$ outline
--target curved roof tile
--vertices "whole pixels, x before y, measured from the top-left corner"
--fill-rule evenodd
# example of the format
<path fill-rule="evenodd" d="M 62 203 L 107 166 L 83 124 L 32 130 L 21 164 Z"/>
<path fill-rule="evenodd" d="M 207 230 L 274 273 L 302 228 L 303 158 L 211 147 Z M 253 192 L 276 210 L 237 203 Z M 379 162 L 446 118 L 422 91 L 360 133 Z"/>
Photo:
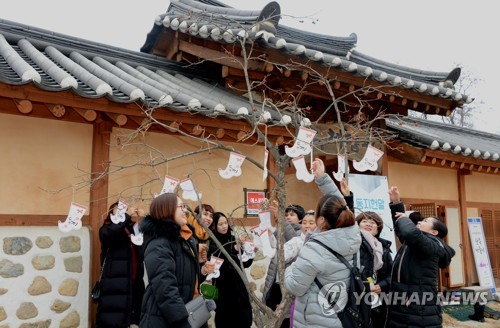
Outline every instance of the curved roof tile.
<path fill-rule="evenodd" d="M 255 111 L 249 109 L 248 99 L 217 86 L 203 81 L 204 71 L 185 67 L 180 64 L 171 62 L 163 58 L 113 47 L 106 47 L 100 44 L 3 20 L 0 20 L 0 82 L 13 85 L 20 85 L 35 82 L 37 87 L 50 91 L 71 90 L 80 96 L 87 98 L 106 97 L 115 102 L 126 103 L 141 101 L 149 108 L 166 106 L 170 109 L 181 112 L 195 112 L 209 116 L 221 115 L 231 119 L 248 119 L 249 115 L 261 115 L 265 114 L 270 124 L 283 124 L 283 115 L 257 102 Z"/>
<path fill-rule="evenodd" d="M 154 44 L 153 39 L 158 36 L 160 26 L 185 33 L 189 33 L 204 39 L 210 38 L 217 42 L 234 43 L 242 32 L 249 38 L 256 40 L 264 47 L 279 49 L 291 55 L 303 56 L 320 64 L 324 64 L 382 82 L 388 80 L 392 85 L 399 86 L 429 95 L 453 100 L 460 104 L 467 104 L 473 101 L 472 97 L 453 91 L 453 85 L 458 79 L 460 75 L 460 69 L 456 68 L 450 72 L 436 72 L 401 66 L 371 57 L 356 50 L 357 35 L 353 33 L 347 37 L 336 37 L 309 32 L 279 25 L 279 17 L 281 10 L 278 3 L 271 2 L 261 10 L 252 11 L 236 9 L 214 0 L 178 0 L 171 3 L 166 13 L 157 16 L 153 30 L 149 34 L 147 40 L 141 51 L 148 52 Z M 269 28 L 270 23 L 262 24 L 263 18 L 275 13 L 270 20 L 275 25 Z M 264 26 L 266 33 L 252 33 Z M 402 84 L 403 80 L 410 80 L 416 82 Z"/>
<path fill-rule="evenodd" d="M 405 117 L 392 115 L 385 119 L 387 127 L 391 129 L 399 132 L 399 138 L 423 148 L 434 150 L 440 150 L 468 157 L 481 158 L 496 161 L 500 158 L 500 135 L 493 134 L 457 126 L 432 121 L 409 116 Z"/>

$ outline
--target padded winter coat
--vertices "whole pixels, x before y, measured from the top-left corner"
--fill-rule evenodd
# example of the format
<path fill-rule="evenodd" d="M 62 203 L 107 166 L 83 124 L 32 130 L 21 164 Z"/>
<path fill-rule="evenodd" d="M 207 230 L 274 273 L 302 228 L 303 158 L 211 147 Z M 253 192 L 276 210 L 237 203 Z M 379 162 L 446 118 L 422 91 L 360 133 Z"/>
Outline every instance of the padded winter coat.
<path fill-rule="evenodd" d="M 128 233 L 134 233 L 133 226 L 135 222 L 131 221 L 131 217 L 126 213 L 126 220 L 117 224 L 111 223 L 107 223 L 102 226 L 99 231 L 99 236 L 101 243 L 101 267 L 106 257 L 105 265 L 102 270 L 101 285 L 101 294 L 98 304 L 96 319 L 96 327 L 117 328 L 127 328 L 131 323 L 138 324 L 139 322 L 142 299 L 144 292 L 144 288 L 143 274 L 144 276 L 142 247 L 132 243 Z M 134 269 L 136 273 L 136 279 L 132 280 L 132 272 Z M 134 250 L 135 256 L 135 260 L 133 260 L 132 249 Z"/>
<path fill-rule="evenodd" d="M 192 236 L 187 241 L 180 235 L 180 226 L 173 221 L 160 221 L 147 216 L 141 222 L 140 229 L 144 237 L 144 262 L 149 283 L 143 299 L 140 328 L 163 328 L 168 327 L 191 328 L 188 319 L 188 313 L 185 306 L 193 298 L 199 273 L 198 253 Z"/>
<path fill-rule="evenodd" d="M 311 327 L 343 327 L 335 313 L 324 312 L 330 306 L 318 297 L 320 290 L 314 281 L 316 277 L 323 286 L 334 283 L 343 286 L 340 292 L 340 298 L 346 299 L 350 273 L 346 266 L 320 244 L 308 241 L 302 248 L 296 261 L 285 270 L 285 286 L 290 293 L 296 296 L 293 317 L 293 324 L 294 328 Z M 316 239 L 322 242 L 345 257 L 353 265 L 353 255 L 358 252 L 361 242 L 360 230 L 357 224 L 349 227 L 333 229 L 313 235 L 312 239 Z"/>
<path fill-rule="evenodd" d="M 252 308 L 247 290 L 242 279 L 236 270 L 223 253 L 219 249 L 215 242 L 211 242 L 209 248 L 209 259 L 211 254 L 224 260 L 220 270 L 220 277 L 212 279 L 212 283 L 218 288 L 218 296 L 215 320 L 215 327 L 220 328 L 231 327 L 248 328 L 252 326 Z M 239 265 L 238 250 L 234 248 L 237 243 L 235 238 L 232 234 L 230 228 L 226 234 L 214 233 L 225 249 L 235 262 Z M 253 258 L 243 263 L 244 268 L 250 267 L 253 262 Z"/>
<path fill-rule="evenodd" d="M 447 268 L 456 252 L 440 238 L 428 233 L 420 231 L 408 217 L 402 217 L 396 220 L 393 216 L 396 235 L 402 244 L 395 258 L 392 270 L 391 290 L 393 303 L 389 306 L 388 327 L 442 327 L 442 320 L 441 307 L 437 303 L 437 288 L 439 268 Z M 405 212 L 403 203 L 391 204 L 391 212 Z M 396 297 L 397 302 L 393 301 Z"/>

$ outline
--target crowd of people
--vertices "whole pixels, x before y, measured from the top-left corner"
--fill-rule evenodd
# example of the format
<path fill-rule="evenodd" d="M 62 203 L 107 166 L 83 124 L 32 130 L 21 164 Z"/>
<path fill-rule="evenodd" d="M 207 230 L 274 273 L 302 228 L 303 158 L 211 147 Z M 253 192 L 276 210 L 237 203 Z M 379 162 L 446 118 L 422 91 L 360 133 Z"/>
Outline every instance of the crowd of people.
<path fill-rule="evenodd" d="M 346 298 L 350 271 L 339 258 L 324 249 L 321 244 L 326 245 L 352 264 L 357 265 L 372 294 L 399 293 L 407 296 L 388 302 L 381 302 L 372 308 L 370 322 L 365 322 L 365 327 L 442 327 L 441 311 L 437 297 L 437 285 L 439 270 L 448 266 L 455 252 L 444 240 L 447 234 L 446 224 L 437 217 L 423 217 L 416 211 L 407 218 L 398 187 L 389 188 L 390 207 L 395 233 L 401 244 L 397 254 L 391 254 L 391 242 L 380 237 L 384 227 L 384 220 L 375 212 L 361 212 L 355 217 L 353 195 L 344 179 L 337 188 L 320 159 L 315 159 L 310 166 L 317 185 L 323 194 L 314 210 L 305 211 L 303 207 L 296 204 L 286 207 L 284 254 L 285 270 L 282 282 L 277 273 L 277 253 L 270 261 L 263 291 L 263 303 L 273 310 L 282 302 L 285 288 L 292 299 L 289 315 L 285 316 L 282 327 L 342 327 L 342 307 L 334 313 L 326 311 L 319 298 L 320 286 L 330 284 L 347 286 L 339 291 L 338 299 Z M 96 327 L 190 327 L 185 304 L 200 296 L 200 286 L 209 275 L 211 284 L 218 289 L 214 322 L 216 327 L 252 327 L 252 306 L 247 288 L 238 270 L 230 262 L 240 263 L 244 243 L 234 233 L 228 217 L 207 204 L 202 204 L 193 211 L 174 193 L 165 193 L 154 198 L 147 215 L 136 209 L 130 209 L 124 222 L 116 224 L 109 219 L 117 210 L 118 202 L 111 205 L 99 234 L 101 245 L 101 296 L 98 301 Z M 133 215 L 141 218 L 139 228 L 144 240 L 142 246 L 131 243 L 130 235 L 134 233 Z M 276 229 L 270 236 L 271 246 L 277 247 Z M 252 258 L 241 263 L 243 269 L 252 266 Z M 225 252 L 211 239 L 209 230 L 220 243 Z M 212 257 L 222 260 L 222 266 L 216 267 Z M 148 283 L 145 287 L 143 275 Z"/>

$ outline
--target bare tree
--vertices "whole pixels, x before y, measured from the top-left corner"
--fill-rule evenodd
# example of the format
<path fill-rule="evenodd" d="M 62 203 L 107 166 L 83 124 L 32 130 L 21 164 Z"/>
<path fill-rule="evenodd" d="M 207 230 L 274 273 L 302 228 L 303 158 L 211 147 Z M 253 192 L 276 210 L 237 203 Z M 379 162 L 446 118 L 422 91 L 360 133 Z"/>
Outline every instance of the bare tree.
<path fill-rule="evenodd" d="M 312 145 L 316 154 L 327 156 L 345 155 L 346 160 L 357 154 L 370 143 L 382 147 L 393 137 L 380 128 L 378 122 L 384 118 L 383 108 L 374 107 L 373 99 L 378 97 L 367 97 L 372 93 L 386 93 L 388 86 L 373 87 L 366 81 L 364 86 L 340 95 L 336 94 L 334 69 L 319 69 L 312 63 L 299 63 L 291 60 L 286 64 L 271 62 L 261 56 L 254 56 L 255 38 L 249 37 L 256 34 L 249 28 L 246 33 L 240 33 L 234 38 L 241 49 L 241 58 L 236 58 L 228 51 L 227 56 L 241 64 L 241 69 L 244 73 L 245 90 L 235 90 L 246 95 L 250 111 L 249 115 L 240 117 L 246 120 L 252 130 L 238 141 L 245 142 L 256 136 L 270 152 L 270 160 L 274 161 L 276 170 L 269 175 L 275 182 L 275 188 L 269 191 L 269 197 L 278 201 L 277 229 L 277 259 L 279 280 L 284 281 L 285 265 L 283 247 L 284 243 L 286 196 L 285 173 L 292 159 L 285 154 L 280 147 L 269 140 L 265 132 L 266 127 L 271 124 L 266 116 L 266 111 L 272 111 L 282 118 L 290 117 L 290 123 L 282 120 L 281 124 L 287 128 L 291 140 L 295 139 L 301 126 L 306 126 L 319 132 Z M 136 190 L 140 197 L 144 199 L 144 188 L 149 184 L 163 181 L 163 176 L 156 170 L 160 166 L 182 158 L 216 150 L 235 151 L 231 146 L 210 135 L 203 134 L 195 136 L 158 119 L 155 115 L 160 108 L 142 108 L 147 118 L 139 128 L 120 138 L 121 147 L 130 147 L 137 144 L 137 137 L 143 135 L 154 125 L 173 131 L 200 144 L 199 150 L 170 156 L 147 144 L 142 144 L 144 152 L 137 156 L 137 161 L 126 166 L 108 163 L 103 173 L 97 176 L 84 172 L 80 183 L 72 188 L 94 184 L 104 177 L 123 172 L 133 167 L 149 167 L 153 173 L 151 179 L 137 186 L 129 187 Z M 282 284 L 283 299 L 274 312 L 249 288 L 249 283 L 242 265 L 232 260 L 214 235 L 198 216 L 197 220 L 206 230 L 237 271 L 247 287 L 253 307 L 254 320 L 259 327 L 278 327 L 289 312 L 290 304 L 292 299 Z M 270 87 L 265 79 L 260 81 L 252 80 L 249 73 L 249 63 L 255 61 L 275 66 L 283 70 L 300 70 L 307 75 L 298 91 L 277 90 Z M 319 115 L 311 116 L 310 108 L 301 104 L 301 99 L 311 86 L 324 87 L 325 94 L 329 95 L 329 106 Z M 247 156 L 247 160 L 260 169 L 265 169 L 260 161 Z M 201 61 L 190 65 L 200 65 L 205 61 Z M 193 172 L 187 172 L 187 177 L 191 176 Z M 259 102 L 254 99 L 254 95 L 258 96 Z M 271 97 L 278 94 L 281 98 Z"/>

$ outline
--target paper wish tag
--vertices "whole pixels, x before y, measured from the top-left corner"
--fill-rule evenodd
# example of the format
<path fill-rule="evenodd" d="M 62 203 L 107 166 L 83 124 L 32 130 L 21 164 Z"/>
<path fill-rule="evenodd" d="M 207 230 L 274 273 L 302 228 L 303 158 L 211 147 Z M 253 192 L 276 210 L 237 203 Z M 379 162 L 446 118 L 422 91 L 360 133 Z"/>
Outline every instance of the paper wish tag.
<path fill-rule="evenodd" d="M 192 180 L 189 178 L 187 178 L 180 181 L 180 186 L 183 191 L 182 194 L 182 198 L 194 201 L 198 201 L 199 198 L 200 200 L 202 196 L 201 192 L 197 194 Z"/>
<path fill-rule="evenodd" d="M 260 238 L 260 239 L 262 246 L 263 255 L 269 258 L 271 258 L 275 256 L 276 250 L 271 245 L 271 243 L 268 229 L 261 231 Z"/>
<path fill-rule="evenodd" d="M 338 171 L 336 172 L 332 172 L 332 174 L 336 180 L 340 182 L 344 178 L 345 172 L 345 156 L 343 155 L 339 155 L 337 156 L 338 162 Z"/>
<path fill-rule="evenodd" d="M 304 156 L 299 156 L 295 158 L 291 161 L 296 169 L 296 178 L 305 182 L 308 183 L 312 182 L 314 179 L 314 175 L 308 171 Z"/>
<path fill-rule="evenodd" d="M 82 222 L 81 220 L 86 211 L 87 207 L 83 205 L 76 203 L 72 202 L 70 208 L 67 218 L 64 222 L 58 221 L 58 227 L 61 232 L 68 232 L 72 230 L 79 230 L 82 226 Z"/>
<path fill-rule="evenodd" d="M 167 193 L 171 193 L 175 192 L 175 190 L 180 181 L 180 180 L 170 176 L 166 175 L 165 178 L 164 182 L 163 187 L 160 194 Z"/>
<path fill-rule="evenodd" d="M 215 264 L 215 271 L 207 276 L 205 280 L 209 280 L 213 278 L 218 278 L 220 275 L 220 268 L 222 265 L 224 261 L 222 258 L 211 256 L 210 261 L 210 262 Z"/>
<path fill-rule="evenodd" d="M 131 234 L 130 237 L 133 244 L 140 246 L 143 244 L 143 235 L 144 234 L 140 233 L 136 235 L 135 234 Z"/>
<path fill-rule="evenodd" d="M 143 235 L 140 231 L 139 233 L 138 223 L 136 222 L 133 227 L 134 232 L 135 233 L 130 235 L 131 240 L 133 244 L 140 246 L 143 244 Z"/>
<path fill-rule="evenodd" d="M 226 168 L 224 169 L 219 168 L 219 174 L 222 178 L 227 179 L 240 176 L 242 173 L 241 167 L 246 157 L 246 156 L 233 152 L 231 152 L 230 155 Z"/>
<path fill-rule="evenodd" d="M 374 171 L 378 170 L 378 161 L 384 154 L 384 152 L 370 145 L 368 145 L 366 152 L 364 156 L 360 162 L 354 161 L 353 162 L 353 167 L 358 171 L 363 172 L 367 170 Z"/>
<path fill-rule="evenodd" d="M 125 215 L 128 208 L 128 206 L 124 201 L 120 200 L 119 200 L 116 211 L 116 214 L 111 213 L 110 215 L 111 221 L 115 224 L 117 224 L 121 222 L 124 222 L 126 218 L 126 215 Z"/>
<path fill-rule="evenodd" d="M 272 227 L 271 222 L 271 212 L 269 211 L 261 211 L 263 212 L 259 212 L 258 214 L 260 221 L 259 227 L 263 230 L 264 229 L 268 229 Z"/>
<path fill-rule="evenodd" d="M 268 170 L 267 165 L 269 156 L 269 152 L 266 148 L 265 150 L 264 159 L 263 168 L 264 166 L 263 175 L 263 181 L 265 181 L 267 179 L 268 175 Z"/>
<path fill-rule="evenodd" d="M 301 126 L 298 133 L 295 143 L 292 147 L 285 146 L 285 151 L 288 156 L 292 158 L 295 158 L 302 155 L 308 155 L 311 151 L 311 144 L 317 132 L 314 130 Z"/>
<path fill-rule="evenodd" d="M 242 262 L 246 262 L 249 260 L 254 258 L 255 256 L 255 245 L 253 242 L 249 241 L 245 241 L 243 245 L 243 251 L 241 257 Z"/>

